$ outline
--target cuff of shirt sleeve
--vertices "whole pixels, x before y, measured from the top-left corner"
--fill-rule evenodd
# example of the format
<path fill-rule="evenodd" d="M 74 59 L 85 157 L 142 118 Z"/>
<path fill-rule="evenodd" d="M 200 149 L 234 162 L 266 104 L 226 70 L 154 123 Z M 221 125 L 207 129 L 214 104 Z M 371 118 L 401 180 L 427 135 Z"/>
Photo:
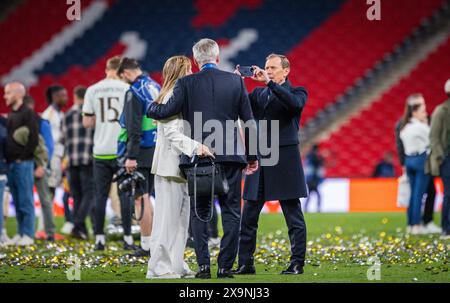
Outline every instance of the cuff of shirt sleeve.
<path fill-rule="evenodd" d="M 267 84 L 267 86 L 271 89 L 273 89 L 276 85 L 276 83 L 274 81 L 270 80 Z"/>
<path fill-rule="evenodd" d="M 255 155 L 248 155 L 247 157 L 247 161 L 250 162 L 252 162 L 258 160 L 258 157 Z"/>

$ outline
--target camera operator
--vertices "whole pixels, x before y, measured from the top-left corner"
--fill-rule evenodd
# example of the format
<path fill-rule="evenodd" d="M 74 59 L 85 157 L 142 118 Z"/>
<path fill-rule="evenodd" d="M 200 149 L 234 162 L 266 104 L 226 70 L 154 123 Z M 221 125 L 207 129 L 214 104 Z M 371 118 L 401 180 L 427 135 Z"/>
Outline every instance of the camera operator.
<path fill-rule="evenodd" d="M 150 250 L 150 238 L 152 229 L 153 217 L 153 209 L 150 199 L 150 195 L 153 189 L 154 177 L 151 173 L 151 168 L 156 142 L 156 125 L 152 119 L 146 117 L 145 113 L 147 102 L 151 102 L 156 99 L 159 94 L 160 86 L 147 75 L 143 73 L 138 62 L 134 59 L 124 57 L 121 61 L 117 73 L 120 78 L 131 85 L 125 96 L 125 102 L 123 112 L 120 118 L 120 122 L 122 129 L 119 137 L 118 156 L 127 173 L 135 177 L 134 172 L 138 172 L 146 178 L 145 182 L 137 182 L 138 186 L 134 197 L 137 214 L 143 212 L 140 222 L 141 228 L 141 246 L 142 250 L 136 252 L 137 255 L 149 256 Z M 143 210 L 141 207 L 141 200 L 143 200 Z"/>

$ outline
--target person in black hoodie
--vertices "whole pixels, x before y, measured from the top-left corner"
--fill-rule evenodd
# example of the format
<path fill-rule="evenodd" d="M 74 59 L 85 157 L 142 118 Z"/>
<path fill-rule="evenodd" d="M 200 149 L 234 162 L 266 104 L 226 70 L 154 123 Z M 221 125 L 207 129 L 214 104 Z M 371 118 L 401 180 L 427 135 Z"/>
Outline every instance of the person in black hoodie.
<path fill-rule="evenodd" d="M 16 217 L 18 225 L 17 234 L 11 241 L 10 244 L 24 246 L 34 244 L 34 234 L 35 216 L 33 190 L 34 180 L 33 174 L 34 170 L 34 152 L 38 144 L 39 128 L 35 113 L 27 106 L 23 102 L 26 92 L 24 85 L 18 82 L 14 82 L 6 85 L 4 89 L 4 97 L 6 104 L 11 110 L 8 117 L 7 126 L 6 151 L 6 158 L 8 165 L 8 184 L 12 194 L 16 210 Z M 23 126 L 27 127 L 29 131 L 27 143 L 23 146 L 16 142 L 13 135 L 16 130 Z"/>

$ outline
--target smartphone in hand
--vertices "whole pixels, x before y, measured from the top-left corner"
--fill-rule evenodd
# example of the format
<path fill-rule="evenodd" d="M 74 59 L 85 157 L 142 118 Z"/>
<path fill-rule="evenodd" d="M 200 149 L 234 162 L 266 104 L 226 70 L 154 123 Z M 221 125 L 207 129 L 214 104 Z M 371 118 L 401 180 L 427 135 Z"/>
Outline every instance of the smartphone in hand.
<path fill-rule="evenodd" d="M 239 66 L 238 70 L 242 77 L 251 77 L 253 76 L 254 68 L 250 66 Z"/>

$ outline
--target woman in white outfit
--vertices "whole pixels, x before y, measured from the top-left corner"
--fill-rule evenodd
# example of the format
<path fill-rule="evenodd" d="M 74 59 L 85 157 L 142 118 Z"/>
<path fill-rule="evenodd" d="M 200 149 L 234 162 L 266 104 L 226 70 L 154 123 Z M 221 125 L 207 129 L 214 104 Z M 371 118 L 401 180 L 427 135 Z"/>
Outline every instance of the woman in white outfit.
<path fill-rule="evenodd" d="M 153 231 L 151 241 L 151 257 L 148 264 L 147 279 L 158 278 L 175 278 L 190 277 L 194 275 L 184 260 L 184 254 L 188 233 L 190 209 L 190 201 L 187 190 L 187 184 L 179 168 L 179 155 L 183 153 L 190 156 L 196 154 L 200 156 L 213 156 L 208 148 L 183 134 L 183 121 L 180 113 L 166 120 L 158 121 L 157 130 L 157 138 L 151 172 L 155 175 L 155 201 Z M 168 59 L 165 64 L 163 70 L 164 83 L 160 94 L 155 102 L 166 103 L 172 95 L 173 89 L 177 80 L 192 73 L 190 59 L 184 56 L 175 56 Z"/>

